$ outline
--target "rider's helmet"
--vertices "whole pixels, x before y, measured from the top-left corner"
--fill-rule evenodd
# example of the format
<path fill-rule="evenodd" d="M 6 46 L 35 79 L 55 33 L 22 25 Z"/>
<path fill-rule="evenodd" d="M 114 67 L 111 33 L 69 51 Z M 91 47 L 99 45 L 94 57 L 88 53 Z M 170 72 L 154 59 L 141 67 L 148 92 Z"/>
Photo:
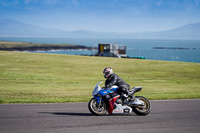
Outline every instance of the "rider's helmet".
<path fill-rule="evenodd" d="M 105 78 L 108 78 L 112 73 L 113 75 L 113 71 L 111 67 L 106 67 L 103 72 Z"/>

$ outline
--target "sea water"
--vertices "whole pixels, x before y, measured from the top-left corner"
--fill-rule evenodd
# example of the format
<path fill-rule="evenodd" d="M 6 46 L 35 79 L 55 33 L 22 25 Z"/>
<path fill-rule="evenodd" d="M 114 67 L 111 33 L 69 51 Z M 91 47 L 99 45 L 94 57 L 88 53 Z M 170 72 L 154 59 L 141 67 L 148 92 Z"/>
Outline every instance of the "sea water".
<path fill-rule="evenodd" d="M 145 39 L 123 39 L 95 38 L 40 38 L 20 37 L 0 37 L 0 40 L 12 41 L 27 42 L 39 43 L 62 44 L 74 44 L 88 46 L 97 46 L 97 44 L 102 43 L 106 43 L 127 45 L 127 56 L 141 56 L 147 58 L 145 59 L 154 60 L 176 61 L 189 62 L 191 62 L 200 63 L 200 40 L 167 40 Z M 33 52 L 42 53 L 62 54 L 79 55 L 87 55 L 96 54 L 94 53 L 98 51 L 84 50 L 55 50 L 51 51 L 35 51 Z M 155 49 L 155 47 L 164 47 L 167 49 Z"/>

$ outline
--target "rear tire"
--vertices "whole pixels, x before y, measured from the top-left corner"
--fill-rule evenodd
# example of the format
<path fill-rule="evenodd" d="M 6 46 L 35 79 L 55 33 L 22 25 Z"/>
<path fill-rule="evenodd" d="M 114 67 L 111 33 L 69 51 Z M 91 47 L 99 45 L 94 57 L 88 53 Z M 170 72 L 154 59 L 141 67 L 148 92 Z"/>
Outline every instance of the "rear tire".
<path fill-rule="evenodd" d="M 140 96 L 138 96 L 134 97 L 144 102 L 144 106 L 138 106 L 132 107 L 134 113 L 138 115 L 145 115 L 149 114 L 151 109 L 151 105 L 149 101 L 149 100 L 144 97 Z"/>
<path fill-rule="evenodd" d="M 106 104 L 102 101 L 101 100 L 101 104 L 100 106 L 97 102 L 97 99 L 94 98 L 90 100 L 88 104 L 88 108 L 90 112 L 94 115 L 100 116 L 106 114 L 107 110 L 106 109 Z"/>

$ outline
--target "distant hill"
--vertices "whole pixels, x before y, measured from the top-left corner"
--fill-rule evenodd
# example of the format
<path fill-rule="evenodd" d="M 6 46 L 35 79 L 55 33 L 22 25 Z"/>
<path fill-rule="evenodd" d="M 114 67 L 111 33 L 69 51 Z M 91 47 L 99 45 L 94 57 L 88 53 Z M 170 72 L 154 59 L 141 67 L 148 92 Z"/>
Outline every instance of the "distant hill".
<path fill-rule="evenodd" d="M 3 37 L 72 37 L 79 38 L 77 37 L 88 38 L 124 38 L 145 39 L 196 39 L 200 40 L 200 23 L 190 24 L 186 25 L 173 29 L 165 31 L 155 32 L 151 32 L 131 33 L 123 33 L 105 32 L 107 33 L 99 32 L 82 30 L 74 31 L 65 31 L 53 29 L 49 29 L 36 26 L 27 24 L 20 22 L 8 19 L 1 19 L 0 22 L 0 36 Z"/>
<path fill-rule="evenodd" d="M 97 32 L 86 31 L 82 30 L 74 31 L 66 31 L 62 30 L 50 29 L 40 27 L 28 24 L 27 24 L 20 22 L 8 19 L 3 19 L 1 20 L 0 21 L 0 36 L 7 37 L 97 37 L 103 35 L 103 33 Z"/>
<path fill-rule="evenodd" d="M 32 25 L 27 24 L 12 20 L 8 19 L 3 19 L 1 20 L 0 21 L 0 36 L 4 36 L 19 37 L 44 37 L 59 36 L 64 35 L 69 33 L 65 31 L 64 31 L 49 29 L 44 28 Z"/>
<path fill-rule="evenodd" d="M 167 38 L 174 39 L 178 38 L 183 39 L 200 39 L 200 23 L 197 23 L 193 24 L 189 24 L 179 27 L 178 28 L 166 31 L 158 32 L 156 36 L 160 38 Z"/>

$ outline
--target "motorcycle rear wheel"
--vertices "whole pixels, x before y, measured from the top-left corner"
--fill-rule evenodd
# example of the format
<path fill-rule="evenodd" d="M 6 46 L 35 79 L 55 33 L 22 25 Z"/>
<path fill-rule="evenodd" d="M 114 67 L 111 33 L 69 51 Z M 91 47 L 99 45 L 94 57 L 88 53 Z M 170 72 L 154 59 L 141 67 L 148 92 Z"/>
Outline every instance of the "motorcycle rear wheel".
<path fill-rule="evenodd" d="M 94 98 L 90 100 L 88 104 L 88 108 L 90 112 L 94 115 L 98 115 L 98 116 L 106 114 L 107 110 L 106 109 L 106 105 L 102 100 L 100 106 L 97 102 L 97 99 Z"/>
<path fill-rule="evenodd" d="M 138 106 L 132 107 L 134 113 L 138 115 L 145 115 L 149 114 L 151 109 L 151 105 L 149 101 L 149 100 L 142 96 L 137 96 L 134 98 L 136 98 L 144 102 L 144 106 Z"/>

